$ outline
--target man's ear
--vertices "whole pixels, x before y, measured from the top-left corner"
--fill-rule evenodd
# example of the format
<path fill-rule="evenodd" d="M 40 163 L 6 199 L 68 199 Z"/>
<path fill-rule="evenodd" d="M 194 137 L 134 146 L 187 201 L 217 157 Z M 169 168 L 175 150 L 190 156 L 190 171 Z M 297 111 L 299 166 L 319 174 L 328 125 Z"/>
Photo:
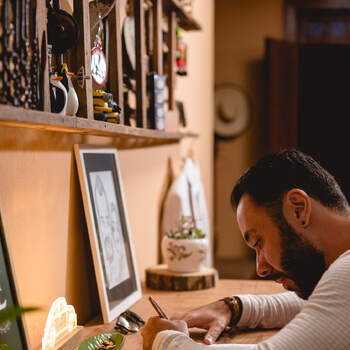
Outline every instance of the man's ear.
<path fill-rule="evenodd" d="M 310 198 L 304 190 L 298 189 L 290 189 L 286 194 L 284 198 L 284 205 L 285 217 L 289 219 L 289 220 L 304 228 L 308 226 L 310 221 L 311 207 L 311 202 Z"/>

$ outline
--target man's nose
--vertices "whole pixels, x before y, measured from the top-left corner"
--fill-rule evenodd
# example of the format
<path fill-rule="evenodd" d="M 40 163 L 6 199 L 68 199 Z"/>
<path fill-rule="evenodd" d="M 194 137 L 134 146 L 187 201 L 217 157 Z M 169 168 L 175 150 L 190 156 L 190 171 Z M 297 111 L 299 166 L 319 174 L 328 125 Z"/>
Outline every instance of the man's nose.
<path fill-rule="evenodd" d="M 260 277 L 265 278 L 269 276 L 272 272 L 272 268 L 268 263 L 265 258 L 263 253 L 257 253 L 256 258 L 256 265 L 257 275 Z"/>

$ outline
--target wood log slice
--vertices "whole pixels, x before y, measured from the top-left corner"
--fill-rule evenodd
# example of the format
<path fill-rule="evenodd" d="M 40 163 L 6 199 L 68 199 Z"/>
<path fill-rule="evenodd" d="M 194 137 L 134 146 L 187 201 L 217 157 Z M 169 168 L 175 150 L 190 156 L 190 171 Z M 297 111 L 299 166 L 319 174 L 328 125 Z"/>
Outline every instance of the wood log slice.
<path fill-rule="evenodd" d="M 161 264 L 163 265 L 158 265 L 146 269 L 146 286 L 151 289 L 164 290 L 185 291 L 206 289 L 215 287 L 217 283 L 218 279 L 218 274 L 217 270 L 213 268 L 205 267 L 199 272 L 185 273 L 179 273 L 170 271 L 167 269 L 167 265 Z"/>

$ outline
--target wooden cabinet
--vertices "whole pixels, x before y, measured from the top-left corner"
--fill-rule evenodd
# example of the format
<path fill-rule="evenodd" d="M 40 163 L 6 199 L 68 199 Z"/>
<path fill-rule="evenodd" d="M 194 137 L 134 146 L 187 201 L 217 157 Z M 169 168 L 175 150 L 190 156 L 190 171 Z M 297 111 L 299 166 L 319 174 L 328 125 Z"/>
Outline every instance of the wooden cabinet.
<path fill-rule="evenodd" d="M 185 137 L 196 137 L 195 133 L 167 132 L 147 128 L 147 114 L 146 107 L 147 103 L 146 82 L 145 41 L 144 0 L 133 0 L 135 19 L 136 83 L 136 111 L 137 127 L 125 126 L 123 110 L 121 114 L 120 124 L 116 124 L 94 120 L 93 113 L 92 91 L 93 91 L 91 79 L 86 80 L 83 88 L 76 88 L 79 99 L 79 109 L 76 117 L 62 116 L 50 112 L 49 77 L 48 68 L 46 15 L 47 17 L 46 0 L 36 0 L 36 12 L 37 34 L 39 42 L 41 68 L 40 105 L 41 111 L 20 108 L 7 105 L 0 105 L 0 125 L 40 129 L 81 134 L 87 134 L 119 137 L 124 140 L 123 147 L 149 146 L 176 142 Z M 169 58 L 169 69 L 167 82 L 168 96 L 168 113 L 175 113 L 175 90 L 176 27 L 179 26 L 185 30 L 197 30 L 201 28 L 197 21 L 185 11 L 178 0 L 152 0 L 153 18 L 153 55 L 154 69 L 157 74 L 163 74 L 163 41 L 162 34 L 163 22 L 167 17 Z M 110 56 L 115 58 L 110 70 L 110 91 L 118 105 L 123 106 L 123 95 L 122 34 L 120 14 L 121 1 L 117 1 L 108 16 L 110 31 L 109 46 Z M 73 0 L 73 14 L 78 23 L 80 34 L 78 45 L 72 49 L 70 65 L 73 71 L 78 72 L 82 66 L 86 75 L 91 76 L 91 58 L 89 2 L 84 0 Z"/>

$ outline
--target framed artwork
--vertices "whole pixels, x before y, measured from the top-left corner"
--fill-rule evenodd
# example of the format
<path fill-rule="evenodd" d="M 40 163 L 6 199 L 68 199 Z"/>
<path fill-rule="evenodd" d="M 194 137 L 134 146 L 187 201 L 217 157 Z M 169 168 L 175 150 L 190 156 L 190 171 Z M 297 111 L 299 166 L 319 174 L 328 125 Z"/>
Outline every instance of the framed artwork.
<path fill-rule="evenodd" d="M 0 216 L 0 284 L 0 311 L 4 310 L 9 307 L 18 306 L 19 302 L 13 269 L 11 264 L 9 252 L 6 243 L 3 223 Z M 30 347 L 27 342 L 28 339 L 24 322 L 22 318 L 18 318 L 16 321 L 6 321 L 0 325 L 0 349 L 2 344 L 8 345 L 11 349 L 26 350 Z"/>
<path fill-rule="evenodd" d="M 87 146 L 74 145 L 79 178 L 93 259 L 104 323 L 109 323 L 138 300 L 142 294 L 137 269 L 132 239 L 129 227 L 118 160 L 117 150 L 112 148 L 95 148 Z"/>

